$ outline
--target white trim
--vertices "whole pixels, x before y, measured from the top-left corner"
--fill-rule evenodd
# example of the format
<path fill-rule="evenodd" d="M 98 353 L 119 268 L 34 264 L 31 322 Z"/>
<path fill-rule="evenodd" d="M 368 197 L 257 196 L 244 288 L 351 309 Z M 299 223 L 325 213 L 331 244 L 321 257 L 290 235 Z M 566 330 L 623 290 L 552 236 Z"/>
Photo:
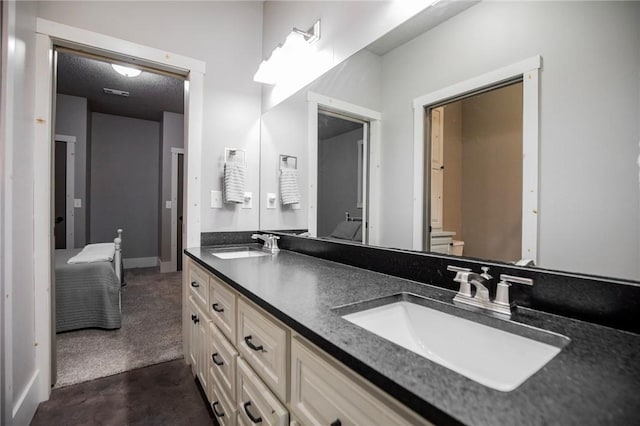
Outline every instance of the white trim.
<path fill-rule="evenodd" d="M 185 75 L 190 72 L 204 74 L 206 70 L 206 62 L 162 50 L 146 46 L 98 33 L 70 26 L 41 18 L 36 18 L 36 32 L 47 35 L 56 41 L 56 44 L 65 45 L 69 42 L 73 48 L 94 53 L 99 53 L 103 55 L 107 52 L 113 57 L 133 62 L 144 61 L 157 68 L 172 72 L 181 71 Z"/>
<path fill-rule="evenodd" d="M 67 154 L 66 159 L 66 183 L 65 206 L 66 216 L 65 220 L 66 238 L 66 248 L 68 249 L 75 248 L 75 240 L 74 236 L 75 228 L 75 210 L 74 206 L 75 192 L 75 149 L 76 137 L 74 136 L 55 134 L 55 142 L 61 142 L 66 143 L 66 150 Z"/>
<path fill-rule="evenodd" d="M 159 262 L 160 272 L 162 273 L 175 272 L 176 270 L 176 268 L 174 266 L 172 270 L 172 265 L 171 261 L 167 261 L 165 262 L 161 261 Z"/>
<path fill-rule="evenodd" d="M 13 386 L 13 256 L 13 186 L 11 177 L 15 166 L 13 162 L 13 148 L 15 143 L 14 130 L 15 72 L 13 68 L 16 54 L 16 50 L 9 47 L 15 35 L 15 1 L 3 1 L 0 5 L 2 9 L 2 19 L 1 32 L 2 42 L 0 46 L 2 57 L 0 64 L 2 68 L 0 75 L 1 80 L 0 99 L 0 167 L 1 175 L 0 200 L 0 219 L 2 223 L 0 227 L 0 253 L 2 257 L 0 261 L 0 288 L 2 289 L 0 305 L 1 318 L 0 325 L 3 329 L 0 333 L 1 346 L 0 361 L 0 383 L 2 387 L 0 391 L 0 425 L 13 426 L 13 416 L 12 410 L 14 397 Z"/>
<path fill-rule="evenodd" d="M 160 263 L 159 257 L 153 256 L 155 257 L 126 258 L 122 258 L 124 269 L 142 268 L 151 267 L 157 267 Z"/>
<path fill-rule="evenodd" d="M 538 218 L 538 199 L 539 93 L 538 76 L 542 61 L 539 55 L 458 83 L 414 99 L 414 152 L 413 231 L 413 250 L 424 250 L 425 232 L 424 222 L 425 208 L 424 174 L 425 112 L 426 107 L 518 77 L 523 76 L 523 193 L 522 258 L 532 259 L 537 262 Z"/>
<path fill-rule="evenodd" d="M 52 239 L 53 227 L 52 223 L 53 213 L 52 195 L 53 187 L 52 183 L 53 145 L 51 141 L 53 134 L 53 122 L 51 82 L 53 77 L 53 55 L 50 38 L 42 35 L 36 35 L 35 92 L 34 170 L 34 238 L 34 288 L 35 336 L 35 359 L 36 367 L 40 372 L 37 396 L 39 402 L 49 399 L 52 378 L 51 361 L 53 347 L 54 325 L 52 319 L 51 298 L 52 284 Z"/>
<path fill-rule="evenodd" d="M 358 105 L 343 101 L 339 99 L 323 95 L 311 91 L 307 93 L 307 101 L 321 105 L 325 108 L 338 112 L 345 112 L 354 117 L 362 119 L 366 121 L 381 120 L 382 116 L 381 113 Z"/>
<path fill-rule="evenodd" d="M 170 234 L 171 256 L 169 262 L 160 262 L 161 272 L 172 272 L 177 271 L 177 237 L 176 233 L 177 225 L 177 205 L 178 183 L 178 155 L 184 155 L 184 148 L 171 147 L 171 203 Z M 184 175 L 184 161 L 183 163 L 183 177 Z M 183 193 L 183 200 L 184 198 L 184 191 Z M 166 264 L 168 263 L 168 270 Z"/>
<path fill-rule="evenodd" d="M 365 203 L 363 207 L 363 219 L 367 218 L 368 232 L 362 233 L 367 235 L 365 243 L 370 244 L 378 244 L 379 240 L 378 230 L 380 181 L 379 177 L 380 161 L 380 124 L 382 117 L 381 113 L 361 106 L 309 91 L 307 95 L 308 107 L 308 138 L 309 180 L 308 187 L 309 191 L 308 232 L 313 236 L 317 236 L 317 187 L 318 117 L 318 107 L 321 106 L 326 109 L 360 119 L 369 123 L 369 158 L 364 160 L 364 169 L 368 171 L 370 177 L 368 190 L 364 187 L 363 199 Z"/>
<path fill-rule="evenodd" d="M 38 392 L 38 385 L 41 380 L 40 374 L 40 370 L 36 369 L 22 392 L 15 401 L 12 412 L 13 424 L 18 425 L 26 425 L 30 424 L 33 416 L 39 403 Z"/>
<path fill-rule="evenodd" d="M 56 141 L 70 143 L 75 143 L 78 141 L 77 140 L 76 136 L 66 135 L 59 134 L 55 134 L 54 140 Z"/>
<path fill-rule="evenodd" d="M 39 344 L 36 348 L 36 366 L 42 372 L 43 378 L 38 384 L 40 401 L 48 399 L 51 386 L 51 368 L 52 362 L 51 345 L 52 331 L 50 287 L 52 283 L 51 256 L 51 171 L 52 105 L 52 48 L 53 42 L 79 49 L 96 52 L 109 57 L 124 58 L 130 61 L 186 75 L 185 88 L 185 142 L 188 178 L 185 199 L 184 213 L 187 218 L 185 226 L 186 237 L 188 246 L 198 246 L 200 238 L 200 180 L 203 120 L 203 78 L 205 70 L 205 62 L 97 33 L 37 18 L 36 71 L 36 86 L 35 97 L 36 111 L 34 163 L 36 168 L 34 186 L 34 222 L 36 239 L 34 256 L 36 331 L 36 337 Z M 186 318 L 183 314 L 183 330 L 186 329 Z M 154 258 L 153 264 L 157 265 L 158 259 Z"/>

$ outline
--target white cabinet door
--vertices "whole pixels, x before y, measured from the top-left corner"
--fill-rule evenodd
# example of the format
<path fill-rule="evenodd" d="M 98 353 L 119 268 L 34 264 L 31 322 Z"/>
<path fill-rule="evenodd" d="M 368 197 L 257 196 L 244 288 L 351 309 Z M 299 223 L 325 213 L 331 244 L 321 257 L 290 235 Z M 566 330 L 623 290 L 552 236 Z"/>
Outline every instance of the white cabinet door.
<path fill-rule="evenodd" d="M 353 380 L 335 368 L 318 353 L 311 349 L 295 337 L 291 341 L 291 357 L 292 361 L 291 408 L 293 413 L 303 424 L 324 425 L 407 425 L 411 422 L 397 414 L 387 405 Z"/>
<path fill-rule="evenodd" d="M 239 353 L 251 366 L 268 386 L 283 400 L 287 400 L 288 365 L 289 361 L 287 357 L 288 335 L 287 330 L 243 300 L 239 298 L 238 303 L 237 339 Z"/>
<path fill-rule="evenodd" d="M 239 424 L 256 424 L 288 426 L 289 420 L 288 411 L 258 377 L 241 357 L 238 361 L 238 386 L 237 407 Z"/>
<path fill-rule="evenodd" d="M 236 296 L 234 291 L 228 288 L 228 286 L 215 277 L 211 276 L 209 283 L 209 312 L 213 321 L 216 325 L 233 344 L 236 344 L 236 325 Z"/>
<path fill-rule="evenodd" d="M 213 322 L 210 327 L 211 337 L 212 343 L 211 347 L 210 360 L 211 370 L 219 388 L 222 388 L 235 405 L 236 391 L 236 368 L 238 353 L 235 348 L 217 328 Z"/>
<path fill-rule="evenodd" d="M 194 320 L 197 318 L 198 312 L 197 306 L 195 301 L 194 301 L 193 297 L 189 297 L 188 309 L 189 325 L 189 340 L 188 361 L 192 368 L 192 371 L 195 376 L 197 373 L 198 361 L 198 346 L 197 342 L 198 336 L 198 329 L 197 324 Z"/>

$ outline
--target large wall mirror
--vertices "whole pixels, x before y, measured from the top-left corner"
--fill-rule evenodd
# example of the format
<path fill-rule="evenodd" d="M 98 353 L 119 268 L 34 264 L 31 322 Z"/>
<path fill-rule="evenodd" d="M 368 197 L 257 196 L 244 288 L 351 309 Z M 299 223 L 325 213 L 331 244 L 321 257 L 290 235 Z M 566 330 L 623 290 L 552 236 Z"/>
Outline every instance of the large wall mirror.
<path fill-rule="evenodd" d="M 534 259 L 537 267 L 640 280 L 640 188 L 638 164 L 640 129 L 640 2 L 480 2 L 434 26 L 438 16 L 446 16 L 447 3 L 436 5 L 348 59 L 294 95 L 263 114 L 261 126 L 261 163 L 260 230 L 308 229 L 313 236 L 361 244 L 459 254 L 483 259 L 513 262 L 528 257 Z M 525 71 L 475 93 L 466 92 L 416 111 L 415 100 L 533 59 L 539 58 L 533 97 Z M 300 203 L 283 205 L 279 200 L 280 155 L 296 156 Z M 523 138 L 535 141 L 534 191 L 525 184 L 531 176 L 524 165 L 528 156 Z M 525 119 L 528 99 L 535 99 L 536 124 Z M 532 241 L 533 253 L 526 257 L 523 240 Z M 415 135 L 417 119 L 423 119 L 423 134 Z M 416 180 L 423 183 L 416 197 Z"/>

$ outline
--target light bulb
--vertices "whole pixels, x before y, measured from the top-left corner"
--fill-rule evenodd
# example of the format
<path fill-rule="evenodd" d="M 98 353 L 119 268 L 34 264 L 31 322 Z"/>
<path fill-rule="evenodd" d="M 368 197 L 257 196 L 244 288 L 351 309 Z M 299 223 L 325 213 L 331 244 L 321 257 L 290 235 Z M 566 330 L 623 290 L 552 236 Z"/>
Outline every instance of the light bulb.
<path fill-rule="evenodd" d="M 113 69 L 120 74 L 127 77 L 136 77 L 141 74 L 141 70 L 133 68 L 120 65 L 112 64 Z"/>

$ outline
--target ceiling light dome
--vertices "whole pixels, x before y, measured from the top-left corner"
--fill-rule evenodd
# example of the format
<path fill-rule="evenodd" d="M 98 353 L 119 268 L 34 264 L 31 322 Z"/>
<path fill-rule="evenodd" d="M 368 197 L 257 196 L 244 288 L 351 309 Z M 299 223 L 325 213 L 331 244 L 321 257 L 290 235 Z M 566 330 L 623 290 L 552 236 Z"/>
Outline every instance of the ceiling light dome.
<path fill-rule="evenodd" d="M 120 65 L 112 64 L 113 69 L 120 74 L 127 77 L 136 77 L 141 74 L 141 70 L 133 68 Z"/>

